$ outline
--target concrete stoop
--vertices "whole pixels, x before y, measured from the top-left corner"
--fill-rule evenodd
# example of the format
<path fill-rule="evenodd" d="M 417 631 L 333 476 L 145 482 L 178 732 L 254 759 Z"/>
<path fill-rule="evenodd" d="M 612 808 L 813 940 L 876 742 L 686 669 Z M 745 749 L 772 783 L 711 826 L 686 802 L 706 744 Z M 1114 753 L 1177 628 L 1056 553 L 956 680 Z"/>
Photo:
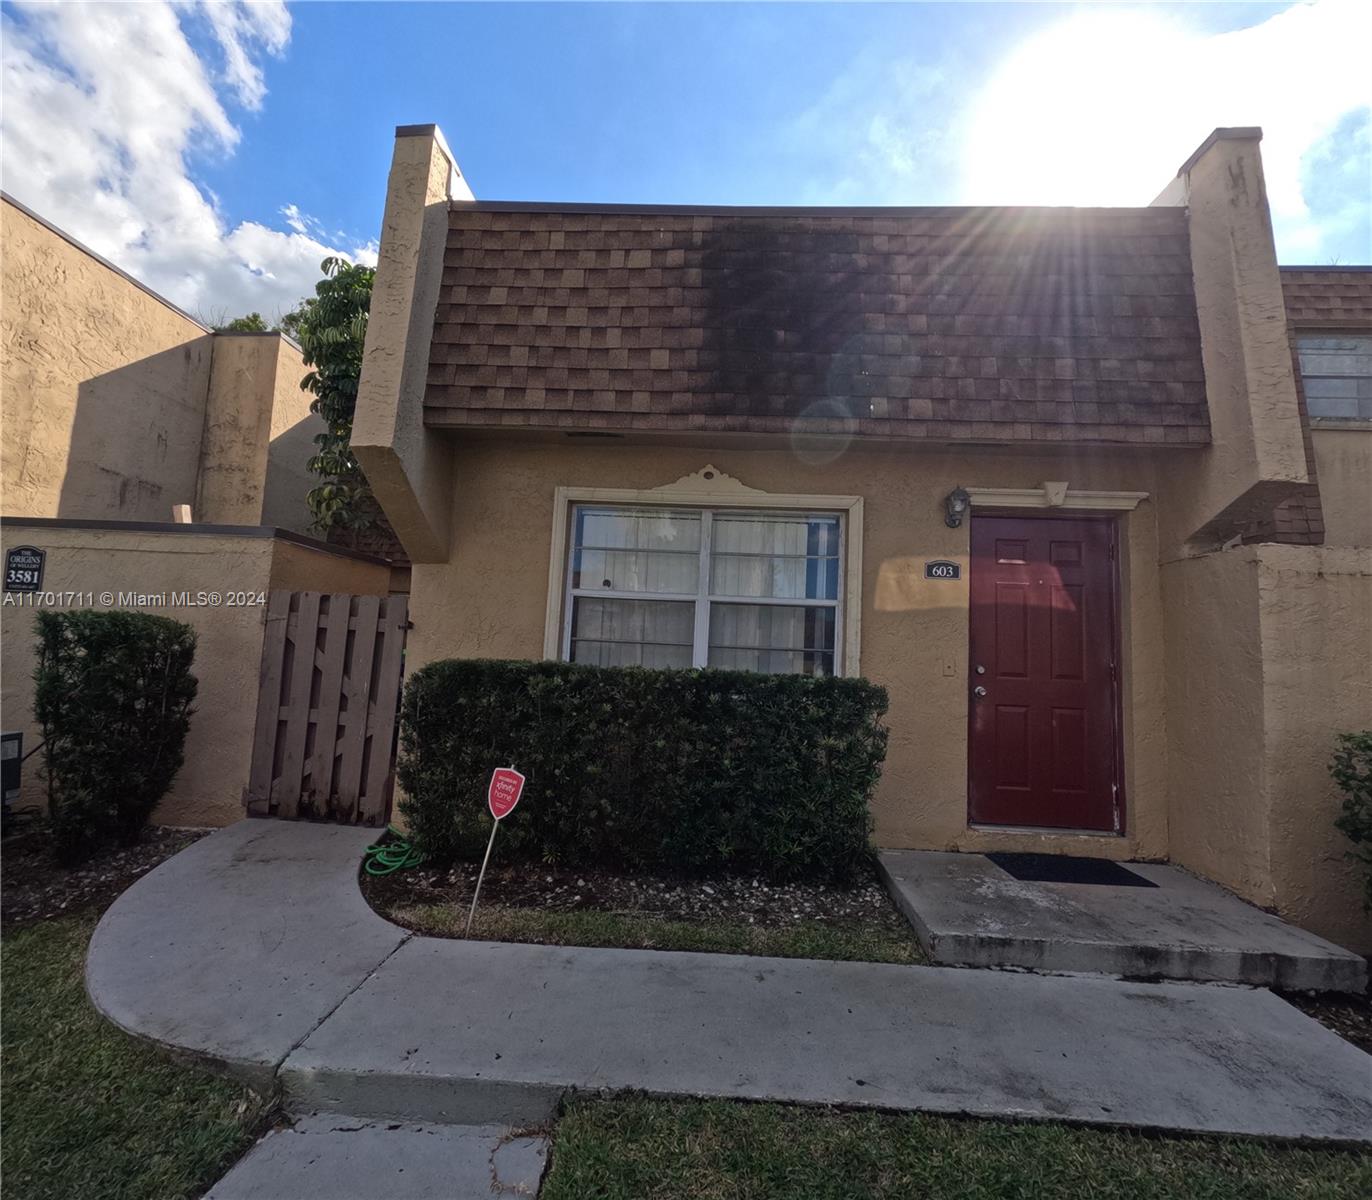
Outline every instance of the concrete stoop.
<path fill-rule="evenodd" d="M 1044 972 L 1101 974 L 1123 978 L 1223 982 L 1296 991 L 1364 992 L 1367 985 L 1367 962 L 1362 957 L 1247 904 L 1217 886 L 1167 865 L 1128 863 L 1127 868 L 1158 886 L 1144 887 L 1021 881 L 981 854 L 922 851 L 882 851 L 878 870 L 899 909 L 909 919 L 930 961 L 942 965 L 1021 969 Z"/>
<path fill-rule="evenodd" d="M 547 1157 L 547 1136 L 514 1134 L 502 1127 L 377 1123 L 337 1114 L 312 1114 L 264 1137 L 208 1193 L 204 1200 L 476 1200 L 493 1196 L 536 1196 Z"/>

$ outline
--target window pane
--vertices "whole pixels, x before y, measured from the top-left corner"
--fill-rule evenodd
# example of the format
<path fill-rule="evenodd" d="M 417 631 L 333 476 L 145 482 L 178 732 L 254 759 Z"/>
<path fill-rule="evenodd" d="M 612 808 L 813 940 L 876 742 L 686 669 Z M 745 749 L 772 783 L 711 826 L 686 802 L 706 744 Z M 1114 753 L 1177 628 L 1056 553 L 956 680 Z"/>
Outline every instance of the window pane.
<path fill-rule="evenodd" d="M 690 602 L 648 601 L 575 597 L 573 604 L 570 661 L 602 666 L 691 667 L 694 618 L 694 604 Z"/>
<path fill-rule="evenodd" d="M 709 666 L 773 673 L 799 673 L 831 676 L 834 672 L 836 613 L 833 607 L 805 607 L 766 605 L 728 604 L 717 602 L 711 605 Z"/>
<path fill-rule="evenodd" d="M 576 588 L 667 593 L 694 593 L 698 590 L 701 523 L 700 513 L 659 510 L 618 510 L 579 508 L 576 513 L 572 568 L 572 586 Z"/>
<path fill-rule="evenodd" d="M 723 596 L 760 597 L 783 599 L 837 599 L 838 590 L 839 523 L 836 516 L 720 512 L 714 515 L 711 552 L 711 595 Z"/>
<path fill-rule="evenodd" d="M 1372 418 L 1372 335 L 1351 332 L 1342 334 L 1299 335 L 1298 340 L 1300 365 L 1309 415 L 1319 417 Z"/>

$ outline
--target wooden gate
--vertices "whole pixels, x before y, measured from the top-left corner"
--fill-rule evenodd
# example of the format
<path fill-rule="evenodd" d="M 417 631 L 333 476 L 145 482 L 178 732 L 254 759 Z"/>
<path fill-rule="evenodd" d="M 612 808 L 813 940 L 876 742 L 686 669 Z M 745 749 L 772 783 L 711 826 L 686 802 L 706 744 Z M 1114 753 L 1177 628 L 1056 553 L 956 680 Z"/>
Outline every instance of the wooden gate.
<path fill-rule="evenodd" d="M 244 802 L 250 814 L 380 825 L 388 819 L 393 789 L 395 738 L 407 620 L 406 598 L 272 591 L 267 610 L 252 760 Z"/>

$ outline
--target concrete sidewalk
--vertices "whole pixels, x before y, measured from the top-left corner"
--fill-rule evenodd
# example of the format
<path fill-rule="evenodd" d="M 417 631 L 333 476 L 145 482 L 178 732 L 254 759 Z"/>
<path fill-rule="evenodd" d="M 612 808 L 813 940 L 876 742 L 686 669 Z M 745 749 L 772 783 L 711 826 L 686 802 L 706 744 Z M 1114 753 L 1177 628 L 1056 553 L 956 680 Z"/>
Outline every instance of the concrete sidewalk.
<path fill-rule="evenodd" d="M 210 1191 L 203 1200 L 477 1200 L 495 1195 L 532 1197 L 537 1193 L 547 1154 L 546 1137 L 510 1137 L 501 1126 L 384 1125 L 318 1113 L 263 1138 Z"/>
<path fill-rule="evenodd" d="M 367 910 L 355 883 L 364 830 L 249 820 L 202 841 L 140 881 L 108 911 L 91 946 L 87 983 L 97 1006 L 134 1032 L 214 1058 L 257 1080 L 278 1078 L 288 1107 L 404 1120 L 465 1124 L 522 1123 L 545 1118 L 566 1088 L 640 1088 L 652 1093 L 772 1099 L 1372 1143 L 1372 1059 L 1268 992 L 1236 988 L 754 957 L 561 948 L 409 937 Z"/>

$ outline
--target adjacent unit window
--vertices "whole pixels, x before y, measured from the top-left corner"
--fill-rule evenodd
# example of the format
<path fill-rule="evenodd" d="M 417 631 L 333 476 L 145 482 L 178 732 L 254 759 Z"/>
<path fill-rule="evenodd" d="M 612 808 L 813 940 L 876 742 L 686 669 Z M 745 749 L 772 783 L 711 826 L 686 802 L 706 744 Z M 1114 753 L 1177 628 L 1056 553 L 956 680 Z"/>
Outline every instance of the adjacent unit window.
<path fill-rule="evenodd" d="M 1372 333 L 1332 333 L 1298 334 L 1297 343 L 1303 384 L 1309 416 L 1314 417 L 1372 419 Z"/>
<path fill-rule="evenodd" d="M 573 509 L 563 640 L 563 656 L 571 661 L 606 666 L 684 667 L 707 666 L 773 673 L 836 674 L 840 630 L 841 519 L 836 513 L 585 506 Z"/>

